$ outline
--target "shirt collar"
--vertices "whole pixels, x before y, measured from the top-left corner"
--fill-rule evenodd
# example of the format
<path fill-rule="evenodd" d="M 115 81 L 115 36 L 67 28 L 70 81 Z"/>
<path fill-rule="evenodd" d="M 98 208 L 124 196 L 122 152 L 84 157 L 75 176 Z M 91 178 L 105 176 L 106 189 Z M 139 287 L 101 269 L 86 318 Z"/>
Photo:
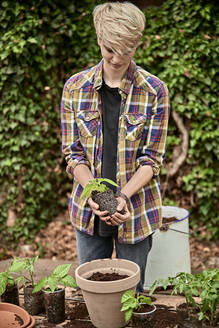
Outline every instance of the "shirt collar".
<path fill-rule="evenodd" d="M 122 90 L 125 94 L 129 94 L 130 88 L 132 83 L 133 83 L 135 71 L 136 71 L 136 64 L 133 62 L 135 61 L 131 61 L 127 71 L 123 78 L 121 83 L 120 86 L 121 92 Z M 103 58 L 97 65 L 95 70 L 94 77 L 94 87 L 97 91 L 98 90 L 100 89 L 102 85 L 103 73 Z"/>
<path fill-rule="evenodd" d="M 100 89 L 102 85 L 103 73 L 103 58 L 97 65 L 95 70 L 94 77 L 94 89 L 98 90 Z"/>

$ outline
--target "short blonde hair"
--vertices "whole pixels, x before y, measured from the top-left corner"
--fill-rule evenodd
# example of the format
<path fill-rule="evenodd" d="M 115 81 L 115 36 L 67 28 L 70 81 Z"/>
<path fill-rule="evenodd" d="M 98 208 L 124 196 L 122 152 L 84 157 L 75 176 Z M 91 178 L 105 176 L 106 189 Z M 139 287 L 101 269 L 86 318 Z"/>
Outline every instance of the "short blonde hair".
<path fill-rule="evenodd" d="M 131 52 L 137 47 L 142 36 L 143 31 L 145 26 L 145 16 L 141 10 L 133 4 L 129 2 L 122 2 L 124 3 L 118 2 L 109 2 L 99 5 L 94 8 L 93 15 L 94 26 L 95 26 L 97 37 L 106 47 L 110 49 L 114 52 L 120 55 Z"/>

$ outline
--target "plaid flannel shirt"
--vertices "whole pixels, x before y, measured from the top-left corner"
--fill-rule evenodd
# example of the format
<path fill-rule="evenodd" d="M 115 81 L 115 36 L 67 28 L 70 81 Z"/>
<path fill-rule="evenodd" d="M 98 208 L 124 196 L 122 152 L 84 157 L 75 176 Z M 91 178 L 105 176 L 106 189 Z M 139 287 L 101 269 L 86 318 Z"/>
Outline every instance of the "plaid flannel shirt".
<path fill-rule="evenodd" d="M 165 148 L 169 114 L 169 100 L 167 87 L 161 80 L 139 67 L 132 60 L 126 74 L 121 83 L 119 91 L 121 95 L 121 106 L 118 131 L 117 166 L 117 183 L 121 189 L 135 173 L 138 168 L 143 165 L 150 165 L 153 170 L 153 177 L 148 184 L 131 197 L 129 203 L 131 219 L 118 226 L 118 242 L 123 243 L 136 243 L 141 241 L 162 225 L 160 184 L 159 179 L 159 173 L 165 154 Z M 102 119 L 102 107 L 100 95 L 98 91 L 102 84 L 102 60 L 98 65 L 76 74 L 71 77 L 64 86 L 61 104 L 62 150 L 67 163 L 67 172 L 73 176 L 75 166 L 83 163 L 89 167 L 94 177 L 101 177 L 101 166 L 103 146 Z M 92 236 L 94 232 L 94 215 L 85 198 L 80 198 L 83 187 L 73 178 L 73 186 L 69 204 L 71 222 L 78 229 Z"/>

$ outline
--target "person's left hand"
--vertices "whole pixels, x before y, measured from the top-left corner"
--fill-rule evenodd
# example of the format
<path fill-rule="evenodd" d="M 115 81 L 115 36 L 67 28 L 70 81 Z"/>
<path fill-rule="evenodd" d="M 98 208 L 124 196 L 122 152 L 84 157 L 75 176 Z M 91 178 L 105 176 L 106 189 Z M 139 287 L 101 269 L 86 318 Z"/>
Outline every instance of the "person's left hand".
<path fill-rule="evenodd" d="M 129 219 L 130 219 L 130 212 L 128 208 L 127 203 L 123 197 L 117 197 L 118 204 L 117 208 L 117 212 L 112 215 L 111 215 L 110 219 L 109 219 L 105 221 L 108 225 L 112 225 L 114 226 L 119 225 L 123 223 Z M 118 211 L 121 211 L 124 210 L 124 214 L 119 213 Z"/>

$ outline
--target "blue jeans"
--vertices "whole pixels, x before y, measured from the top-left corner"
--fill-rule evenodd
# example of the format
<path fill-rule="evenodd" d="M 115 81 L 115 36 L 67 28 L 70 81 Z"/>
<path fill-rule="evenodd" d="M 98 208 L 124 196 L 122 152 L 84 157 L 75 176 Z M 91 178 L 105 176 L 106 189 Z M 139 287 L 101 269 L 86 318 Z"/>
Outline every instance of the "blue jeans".
<path fill-rule="evenodd" d="M 113 251 L 113 242 L 115 238 L 116 258 L 126 259 L 134 262 L 138 264 L 140 268 L 141 274 L 140 282 L 138 283 L 136 291 L 138 292 L 142 292 L 144 291 L 143 287 L 145 278 L 145 270 L 147 261 L 147 257 L 150 250 L 152 246 L 152 235 L 148 236 L 147 238 L 140 242 L 136 244 L 124 244 L 118 243 L 117 237 L 101 237 L 96 234 L 92 236 L 80 231 L 76 229 L 76 237 L 78 254 L 79 264 L 82 264 L 89 261 L 98 259 L 111 258 Z"/>

